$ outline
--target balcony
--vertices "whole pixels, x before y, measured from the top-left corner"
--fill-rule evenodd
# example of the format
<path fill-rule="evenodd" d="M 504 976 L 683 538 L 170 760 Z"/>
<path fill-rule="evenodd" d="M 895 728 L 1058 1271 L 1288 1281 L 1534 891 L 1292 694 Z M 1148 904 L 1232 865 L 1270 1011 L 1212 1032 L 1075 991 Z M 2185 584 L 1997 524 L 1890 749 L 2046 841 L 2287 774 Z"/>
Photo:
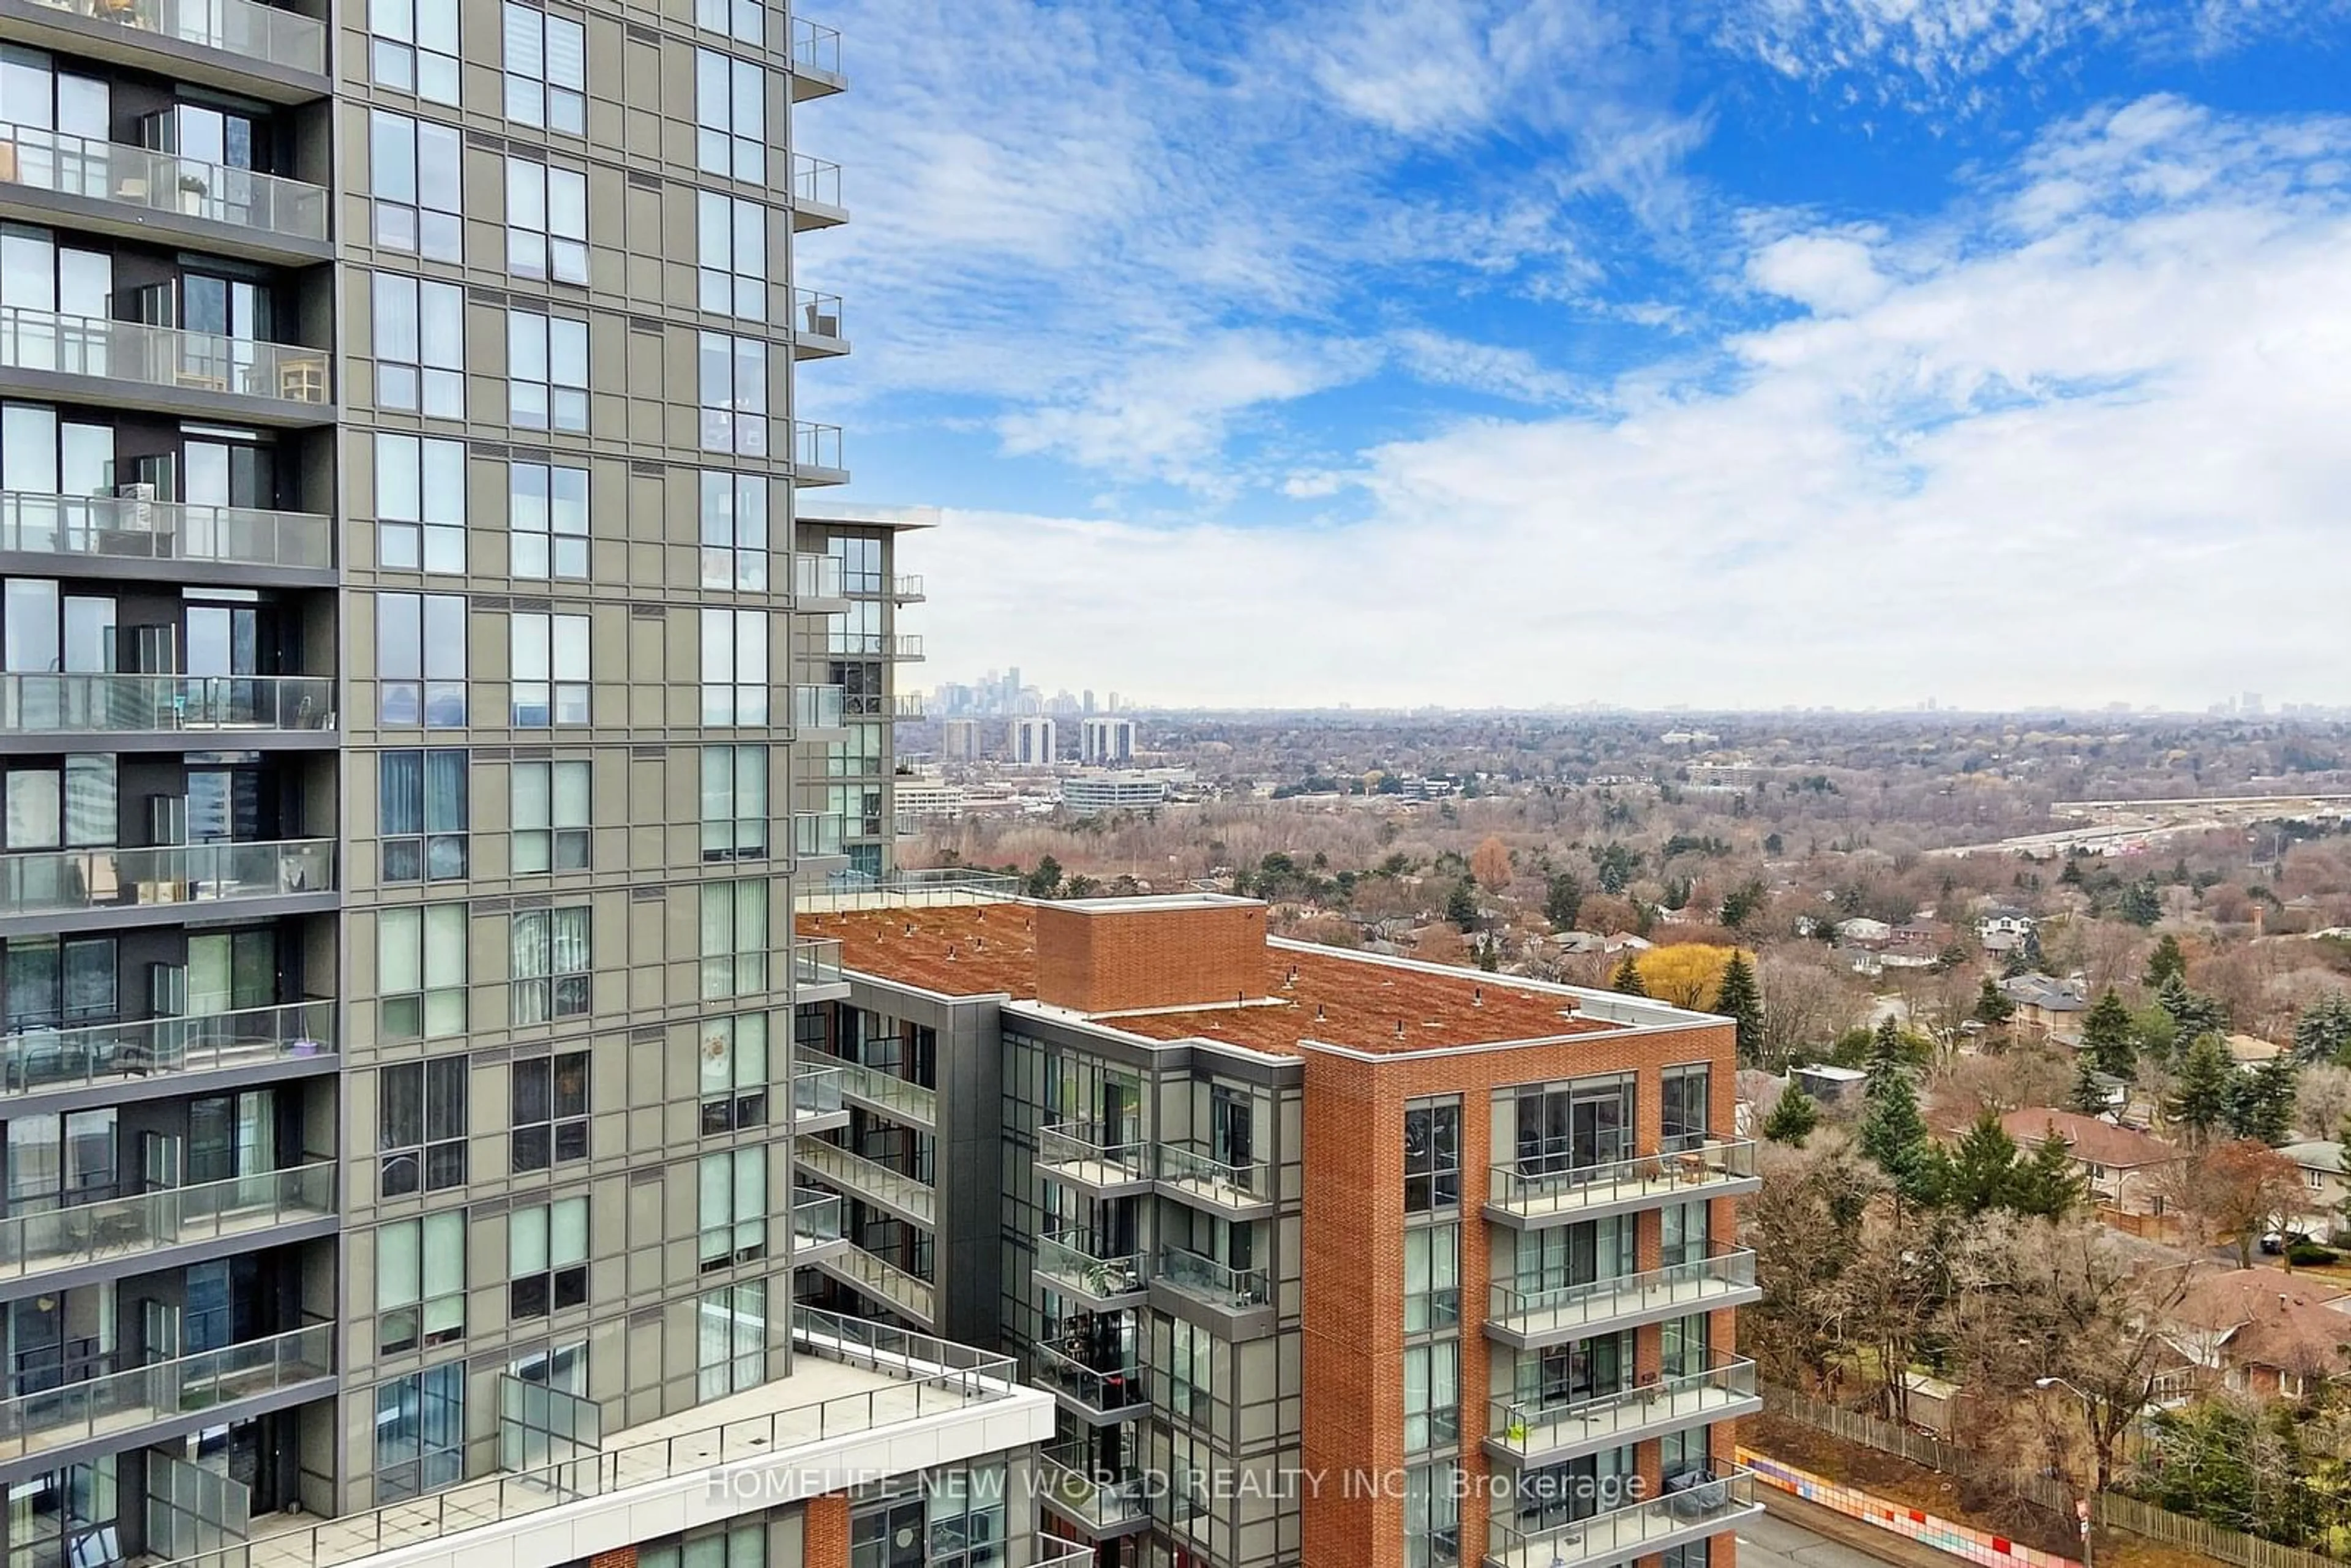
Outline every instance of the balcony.
<path fill-rule="evenodd" d="M 893 719 L 904 721 L 919 721 L 925 717 L 924 699 L 921 694 L 894 694 L 890 699 L 889 715 Z"/>
<path fill-rule="evenodd" d="M 900 604 L 926 601 L 924 576 L 917 574 L 896 575 L 891 581 L 885 596 Z"/>
<path fill-rule="evenodd" d="M 1591 1219 L 1677 1202 L 1742 1196 L 1760 1190 L 1751 1140 L 1708 1141 L 1690 1149 L 1562 1170 L 1527 1170 L 1533 1162 L 1506 1163 L 1489 1167 L 1486 1217 L 1516 1228 L 1532 1228 Z"/>
<path fill-rule="evenodd" d="M 1141 1253 L 1102 1256 L 1098 1239 L 1081 1231 L 1065 1231 L 1038 1237 L 1033 1271 L 1039 1283 L 1093 1312 L 1111 1311 L 1133 1304 L 1147 1293 L 1148 1257 Z"/>
<path fill-rule="evenodd" d="M 794 1193 L 791 1210 L 793 1231 L 793 1260 L 796 1266 L 816 1261 L 820 1256 L 833 1256 L 847 1246 L 844 1220 L 845 1202 L 839 1195 L 800 1190 Z"/>
<path fill-rule="evenodd" d="M 1599 1450 L 1651 1439 L 1689 1427 L 1758 1413 L 1761 1409 L 1753 1362 L 1733 1357 L 1716 1367 L 1573 1402 L 1547 1406 L 1532 1402 L 1497 1400 L 1489 1402 L 1488 1433 L 1483 1443 L 1489 1454 L 1523 1467 L 1546 1465 Z"/>
<path fill-rule="evenodd" d="M 841 70 L 840 30 L 796 16 L 792 18 L 791 55 L 793 102 L 798 103 L 843 91 L 847 84 Z"/>
<path fill-rule="evenodd" d="M 196 675 L 104 673 L 0 674 L 0 737 L 120 737 L 169 749 L 272 743 L 332 747 L 336 742 L 336 680 L 330 676 Z"/>
<path fill-rule="evenodd" d="M 225 1249 L 274 1245 L 300 1237 L 276 1234 L 290 1227 L 303 1227 L 302 1236 L 332 1229 L 337 1215 L 335 1163 L 321 1163 L 65 1207 L 0 1218 L 0 1281 L 20 1281 L 64 1270 L 127 1262 L 142 1273 L 218 1255 Z M 201 1257 L 177 1260 L 167 1254 L 180 1248 L 202 1249 Z"/>
<path fill-rule="evenodd" d="M 1209 1208 L 1232 1219 L 1259 1218 L 1273 1211 L 1272 1167 L 1266 1162 L 1248 1161 L 1234 1163 L 1217 1159 L 1202 1143 L 1188 1141 L 1161 1145 L 1157 1151 L 1158 1188 L 1163 1194 Z"/>
<path fill-rule="evenodd" d="M 936 1193 L 931 1186 L 833 1145 L 812 1139 L 794 1139 L 793 1159 L 807 1174 L 849 1194 L 893 1212 L 925 1229 L 935 1231 Z"/>
<path fill-rule="evenodd" d="M 850 477 L 843 456 L 841 428 L 836 425 L 796 420 L 792 422 L 794 483 L 801 487 L 846 484 Z"/>
<path fill-rule="evenodd" d="M 1046 1179 L 1106 1198 L 1146 1192 L 1151 1187 L 1151 1146 L 1143 1141 L 1105 1141 L 1133 1131 L 1123 1126 L 1113 1132 L 1088 1121 L 1054 1124 L 1040 1130 L 1036 1165 L 1039 1174 Z"/>
<path fill-rule="evenodd" d="M 847 729 L 841 686 L 829 685 L 795 685 L 790 688 L 792 698 L 792 724 L 795 738 L 816 738 L 830 736 L 846 737 Z"/>
<path fill-rule="evenodd" d="M 1038 1479 L 1040 1501 L 1098 1540 L 1135 1532 L 1147 1527 L 1151 1516 L 1144 1477 L 1135 1473 L 1114 1474 L 1095 1470 L 1082 1462 L 1082 1455 L 1071 1450 L 1059 1455 L 1050 1451 L 1039 1454 Z"/>
<path fill-rule="evenodd" d="M 841 559 L 829 555 L 803 552 L 792 556 L 795 609 L 815 611 L 831 608 L 836 611 L 846 608 L 847 602 Z"/>
<path fill-rule="evenodd" d="M 838 163 L 800 153 L 792 154 L 792 225 L 795 234 L 839 225 L 849 221 L 841 193 L 841 169 Z"/>
<path fill-rule="evenodd" d="M 803 812 L 793 815 L 794 854 L 801 862 L 843 857 L 849 820 L 845 814 Z"/>
<path fill-rule="evenodd" d="M 20 917 L 131 914 L 189 905 L 301 900 L 294 908 L 333 905 L 336 884 L 334 840 L 313 839 L 270 842 L 231 842 L 154 847 L 24 852 L 0 854 L 0 920 Z"/>
<path fill-rule="evenodd" d="M 899 1316 L 926 1326 L 935 1322 L 935 1293 L 932 1284 L 852 1244 L 818 1256 L 812 1260 L 815 1267 Z"/>
<path fill-rule="evenodd" d="M 1487 1337 L 1521 1349 L 1549 1345 L 1690 1313 L 1746 1305 L 1760 1300 L 1751 1250 L 1722 1249 L 1707 1258 L 1637 1273 L 1530 1291 L 1503 1281 L 1490 1286 Z"/>
<path fill-rule="evenodd" d="M 1510 1519 L 1496 1520 L 1489 1528 L 1489 1547 L 1483 1560 L 1489 1568 L 1606 1568 L 1721 1533 L 1757 1512 L 1751 1472 L 1738 1467 L 1720 1476 L 1702 1472 L 1667 1479 L 1665 1493 L 1574 1521 L 1531 1531 L 1523 1531 Z"/>
<path fill-rule="evenodd" d="M 842 1094 L 846 1100 L 903 1125 L 933 1132 L 935 1126 L 935 1092 L 932 1089 L 866 1065 L 845 1062 L 841 1067 Z"/>
<path fill-rule="evenodd" d="M 333 422 L 329 353 L 322 350 L 11 306 L 0 307 L 0 390 L 110 406 L 120 405 L 180 415 L 282 425 L 319 425 Z"/>
<path fill-rule="evenodd" d="M 838 295 L 795 287 L 792 293 L 791 328 L 794 360 L 802 361 L 838 357 L 851 351 L 841 328 L 842 300 Z"/>
<path fill-rule="evenodd" d="M 195 80 L 284 105 L 308 101 L 327 95 L 327 27 L 318 20 L 250 0 L 109 0 L 97 4 L 66 4 L 59 0 L 0 0 L 0 15 L 29 35 L 28 43 Z"/>
<path fill-rule="evenodd" d="M 848 1117 L 837 1066 L 810 1066 L 796 1061 L 792 1080 L 792 1123 L 796 1134 L 813 1134 L 847 1126 Z"/>
<path fill-rule="evenodd" d="M 836 658 L 883 660 L 893 662 L 918 662 L 925 658 L 923 637 L 916 635 L 835 632 L 828 637 L 827 653 Z"/>
<path fill-rule="evenodd" d="M 796 938 L 792 944 L 793 979 L 799 1003 L 845 998 L 849 992 L 841 960 L 841 945 L 837 939 Z"/>
<path fill-rule="evenodd" d="M 1182 1248 L 1164 1247 L 1160 1251 L 1153 1285 L 1164 1285 L 1180 1294 L 1225 1312 L 1238 1313 L 1270 1308 L 1272 1301 L 1267 1272 L 1262 1270 L 1237 1270 Z"/>
<path fill-rule="evenodd" d="M 36 223 L 70 222 L 76 226 L 129 238 L 176 237 L 255 260 L 298 265 L 330 259 L 328 228 L 329 193 L 321 187 L 255 171 L 210 163 L 167 152 L 22 125 L 0 124 L 0 213 Z"/>
<path fill-rule="evenodd" d="M 1067 1410 L 1091 1424 L 1106 1425 L 1141 1416 L 1150 1407 L 1144 1375 L 1130 1357 L 1111 1358 L 1117 1364 L 1097 1368 L 1052 1346 L 1041 1343 L 1032 1349 L 1031 1383 L 1054 1394 Z"/>
<path fill-rule="evenodd" d="M 78 497 L 0 491 L 0 552 L 65 556 L 86 559 L 152 564 L 165 572 L 178 572 L 192 565 L 259 568 L 319 574 L 332 573 L 332 521 L 322 515 L 162 502 L 121 497 Z"/>
<path fill-rule="evenodd" d="M 176 1081 L 183 1075 L 283 1063 L 313 1062 L 333 1068 L 333 1002 L 321 1000 L 199 1017 L 138 1020 L 63 1028 L 30 1027 L 0 1040 L 0 1097 L 94 1089 L 137 1082 L 171 1092 L 193 1092 L 199 1086 Z"/>
<path fill-rule="evenodd" d="M 141 1436 L 142 1431 L 193 1415 L 207 1426 L 224 1426 L 261 1412 L 238 1406 L 267 1400 L 274 1408 L 331 1391 L 334 1323 L 318 1323 L 293 1332 L 93 1378 L 0 1401 L 0 1468 L 29 1457 L 46 1468 L 68 1462 L 65 1452 L 76 1445 L 109 1438 L 112 1448 L 135 1447 L 166 1435 Z"/>

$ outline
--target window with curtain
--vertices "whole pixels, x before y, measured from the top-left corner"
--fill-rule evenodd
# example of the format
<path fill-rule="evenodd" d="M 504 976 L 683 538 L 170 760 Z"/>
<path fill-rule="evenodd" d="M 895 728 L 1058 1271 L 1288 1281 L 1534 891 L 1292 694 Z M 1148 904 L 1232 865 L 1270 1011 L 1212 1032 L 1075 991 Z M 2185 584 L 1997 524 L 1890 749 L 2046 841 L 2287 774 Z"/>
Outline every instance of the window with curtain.
<path fill-rule="evenodd" d="M 700 1268 L 705 1272 L 739 1265 L 766 1256 L 767 1149 L 760 1146 L 705 1155 L 699 1166 Z"/>
<path fill-rule="evenodd" d="M 517 1320 L 539 1317 L 584 1303 L 588 1297 L 587 1267 L 589 1228 L 589 1199 L 580 1197 L 513 1211 L 508 1219 L 509 1270 L 509 1317 Z"/>
<path fill-rule="evenodd" d="M 586 468 L 515 461 L 508 465 L 510 572 L 516 577 L 585 580 L 589 574 L 589 476 Z"/>
<path fill-rule="evenodd" d="M 512 779 L 513 871 L 519 875 L 589 869 L 591 765 L 583 759 L 513 765 Z"/>
<path fill-rule="evenodd" d="M 379 943 L 379 1034 L 387 1040 L 405 1040 L 460 1035 L 467 1027 L 467 983 L 468 914 L 463 903 L 383 909 L 377 914 Z"/>
<path fill-rule="evenodd" d="M 765 1125 L 768 1077 L 767 1015 L 753 1013 L 704 1019 L 699 1062 L 699 1091 L 701 1097 L 701 1131 L 707 1136 Z"/>
<path fill-rule="evenodd" d="M 378 1071 L 380 1194 L 388 1197 L 463 1186 L 466 1176 L 466 1058 L 452 1054 L 423 1061 L 393 1064 Z"/>
<path fill-rule="evenodd" d="M 514 277 L 581 285 L 588 283 L 587 195 L 585 172 L 510 155 L 506 162 L 507 272 Z"/>
<path fill-rule="evenodd" d="M 517 123 L 572 135 L 584 135 L 585 41 L 583 23 L 508 0 L 503 10 L 504 74 L 504 110 L 506 118 Z"/>
<path fill-rule="evenodd" d="M 381 881 L 392 883 L 463 879 L 468 873 L 468 753 L 463 748 L 395 749 L 379 755 L 379 821 Z"/>
<path fill-rule="evenodd" d="M 507 315 L 508 347 L 509 423 L 518 428 L 584 433 L 589 429 L 588 374 L 589 329 L 587 321 L 523 310 L 509 310 Z"/>
<path fill-rule="evenodd" d="M 1452 1442 L 1458 1434 L 1458 1341 L 1444 1340 L 1426 1344 L 1408 1345 L 1405 1352 L 1405 1447 L 1407 1453 L 1422 1452 Z"/>
<path fill-rule="evenodd" d="M 764 859 L 768 852 L 768 747 L 758 745 L 705 746 L 701 748 L 701 841 L 705 861 Z"/>
<path fill-rule="evenodd" d="M 699 1299 L 697 1319 L 697 1375 L 699 1397 L 705 1401 L 758 1386 L 767 1381 L 767 1286 L 764 1281 L 747 1281 L 704 1293 Z"/>
<path fill-rule="evenodd" d="M 376 1232 L 377 1301 L 379 1351 L 388 1354 L 461 1340 L 465 1329 L 465 1214 L 460 1209 L 381 1226 Z"/>
<path fill-rule="evenodd" d="M 586 725 L 590 718 L 590 617 L 584 615 L 515 612 L 510 617 L 511 675 L 511 724 L 517 727 Z"/>
<path fill-rule="evenodd" d="M 558 1018 L 587 1015 L 590 1009 L 590 973 L 592 962 L 590 937 L 590 910 L 586 905 L 521 913 L 511 916 L 511 1021 L 517 1025 L 536 1024 Z"/>
<path fill-rule="evenodd" d="M 516 1172 L 549 1169 L 555 1164 L 586 1159 L 589 1150 L 590 1052 L 579 1051 L 512 1063 L 510 1082 L 511 1165 Z"/>
<path fill-rule="evenodd" d="M 1459 1522 L 1460 1488 L 1457 1467 L 1448 1461 L 1408 1468 L 1404 1478 L 1405 1568 L 1457 1568 L 1459 1562 Z"/>
<path fill-rule="evenodd" d="M 704 608 L 700 613 L 701 652 L 701 719 L 706 726 L 764 726 L 769 722 L 768 685 L 768 616 L 765 611 Z"/>
<path fill-rule="evenodd" d="M 1457 1327 L 1459 1321 L 1459 1224 L 1449 1223 L 1409 1228 L 1405 1234 L 1405 1328 L 1407 1334 Z"/>
<path fill-rule="evenodd" d="M 702 995 L 706 998 L 754 994 L 768 988 L 768 884 L 763 878 L 705 883 L 701 897 Z"/>

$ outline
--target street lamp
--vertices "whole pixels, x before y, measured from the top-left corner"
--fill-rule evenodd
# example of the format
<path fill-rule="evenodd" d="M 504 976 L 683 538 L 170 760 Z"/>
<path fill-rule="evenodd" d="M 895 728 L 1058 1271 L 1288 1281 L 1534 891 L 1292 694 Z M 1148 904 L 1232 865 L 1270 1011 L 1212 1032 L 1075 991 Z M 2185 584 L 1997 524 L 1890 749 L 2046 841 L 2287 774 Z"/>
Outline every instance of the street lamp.
<path fill-rule="evenodd" d="M 2052 1375 L 2034 1378 L 2034 1387 L 2044 1390 L 2062 1386 L 2083 1401 L 2086 1423 L 2092 1427 L 2091 1438 L 2095 1442 L 2095 1401 L 2093 1396 L 2065 1378 Z M 2092 1506 L 2089 1497 L 2085 1495 L 2076 1500 L 2076 1512 L 2084 1555 L 2083 1560 L 2084 1568 L 2095 1568 L 2094 1551 L 2091 1519 Z"/>

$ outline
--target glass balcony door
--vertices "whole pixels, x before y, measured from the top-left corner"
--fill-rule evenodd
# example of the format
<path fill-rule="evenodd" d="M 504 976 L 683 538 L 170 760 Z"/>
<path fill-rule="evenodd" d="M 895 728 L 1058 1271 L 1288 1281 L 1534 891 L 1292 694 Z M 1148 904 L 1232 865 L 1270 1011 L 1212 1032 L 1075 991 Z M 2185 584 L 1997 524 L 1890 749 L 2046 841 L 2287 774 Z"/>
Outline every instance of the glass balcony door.
<path fill-rule="evenodd" d="M 110 317 L 113 287 L 112 256 L 105 252 L 59 245 L 52 231 L 29 225 L 0 225 L 0 361 L 15 368 L 95 375 L 109 373 L 109 341 L 105 329 L 86 325 Z"/>

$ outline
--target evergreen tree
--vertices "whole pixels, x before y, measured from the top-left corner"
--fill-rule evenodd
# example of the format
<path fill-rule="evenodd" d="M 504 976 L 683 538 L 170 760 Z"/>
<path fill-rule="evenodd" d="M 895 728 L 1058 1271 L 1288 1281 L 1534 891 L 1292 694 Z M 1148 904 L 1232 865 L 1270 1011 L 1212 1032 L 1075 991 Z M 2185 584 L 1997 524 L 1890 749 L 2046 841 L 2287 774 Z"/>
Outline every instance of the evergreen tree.
<path fill-rule="evenodd" d="M 2291 1058 L 2283 1054 L 2251 1070 L 2232 1071 L 2226 1096 L 2226 1121 L 2236 1136 L 2274 1145 L 2285 1141 L 2292 1129 L 2297 1092 L 2297 1071 Z"/>
<path fill-rule="evenodd" d="M 2016 1011 L 2016 1005 L 2009 998 L 1991 977 L 1988 975 L 1982 978 L 1973 1013 L 1974 1018 L 1988 1028 L 1996 1029 L 2006 1025 L 2012 1019 Z"/>
<path fill-rule="evenodd" d="M 2179 1040 L 2191 1042 L 2197 1036 L 2210 1032 L 2225 1032 L 2230 1022 L 2227 1009 L 2215 998 L 2190 990 L 2181 976 L 2170 976 L 2157 988 L 2157 1004 L 2177 1023 Z"/>
<path fill-rule="evenodd" d="M 2098 1082 L 2092 1060 L 2086 1051 L 2077 1055 L 2077 1069 L 2067 1096 L 2068 1108 L 2081 1114 L 2095 1116 L 2104 1114 L 2109 1108 L 2106 1089 Z"/>
<path fill-rule="evenodd" d="M 1635 954 L 1628 951 L 1612 976 L 1610 985 L 1613 991 L 1633 997 L 1646 998 L 1649 994 L 1637 966 Z"/>
<path fill-rule="evenodd" d="M 1948 1158 L 1941 1162 L 1937 1182 L 1939 1202 L 1973 1218 L 1994 1207 L 2005 1207 L 2010 1196 L 2018 1157 L 2017 1145 L 2001 1125 L 1998 1115 L 1987 1107 L 1959 1141 Z"/>
<path fill-rule="evenodd" d="M 1446 919 L 1462 932 L 1468 933 L 1476 929 L 1479 918 L 1478 904 L 1471 882 L 1465 878 L 1456 883 L 1448 895 L 1445 915 Z"/>
<path fill-rule="evenodd" d="M 1761 1128 L 1762 1135 L 1770 1141 L 1801 1148 L 1819 1124 L 1818 1104 L 1802 1090 L 1792 1086 L 1781 1093 Z"/>
<path fill-rule="evenodd" d="M 2197 1038 L 2182 1055 L 2166 1111 L 2171 1121 L 2186 1128 L 2199 1141 L 2228 1119 L 2231 1082 L 2236 1068 L 2218 1037 L 2208 1034 Z"/>
<path fill-rule="evenodd" d="M 1919 1109 L 1907 1063 L 1875 1042 L 1865 1087 L 1865 1109 L 1859 1130 L 1859 1147 L 1885 1172 L 1900 1197 L 1914 1202 L 1931 1202 L 1937 1171 L 1934 1147 Z"/>
<path fill-rule="evenodd" d="M 1545 915 L 1555 931 L 1564 932 L 1574 928 L 1584 894 L 1582 880 L 1572 873 L 1560 873 L 1550 877 L 1546 885 Z"/>
<path fill-rule="evenodd" d="M 2294 1032 L 2294 1056 L 2302 1063 L 2339 1062 L 2351 1065 L 2351 992 L 2332 990 L 2304 1011 L 2296 1021 Z"/>
<path fill-rule="evenodd" d="M 1764 1020 L 1763 1004 L 1756 977 L 1744 954 L 1735 950 L 1724 967 L 1711 1010 L 1735 1021 L 1738 1061 L 1750 1066 L 1761 1061 Z"/>
<path fill-rule="evenodd" d="M 2159 989 L 2168 980 L 2177 977 L 2184 983 L 2186 971 L 2185 956 L 2176 936 L 2168 932 L 2158 941 L 2148 960 L 2142 982 L 2150 991 Z"/>
<path fill-rule="evenodd" d="M 2056 1218 L 2070 1213 L 2087 1200 L 2087 1183 L 2075 1167 L 2070 1149 L 2062 1138 L 2052 1134 L 2042 1140 L 2013 1169 L 2006 1206 L 2021 1216 Z"/>
<path fill-rule="evenodd" d="M 2081 1051 L 2098 1071 L 2126 1081 L 2133 1076 L 2136 1065 L 2136 1039 L 2128 1009 L 2111 987 L 2105 991 L 2085 1017 Z"/>
<path fill-rule="evenodd" d="M 2151 877 L 2125 886 L 2116 910 L 2122 919 L 2142 927 L 2152 927 L 2162 916 L 2161 897 Z"/>
<path fill-rule="evenodd" d="M 1053 856 L 1048 854 L 1040 858 L 1035 870 L 1027 877 L 1025 891 L 1029 897 L 1039 899 L 1052 899 L 1060 890 L 1062 878 L 1062 867 Z"/>

